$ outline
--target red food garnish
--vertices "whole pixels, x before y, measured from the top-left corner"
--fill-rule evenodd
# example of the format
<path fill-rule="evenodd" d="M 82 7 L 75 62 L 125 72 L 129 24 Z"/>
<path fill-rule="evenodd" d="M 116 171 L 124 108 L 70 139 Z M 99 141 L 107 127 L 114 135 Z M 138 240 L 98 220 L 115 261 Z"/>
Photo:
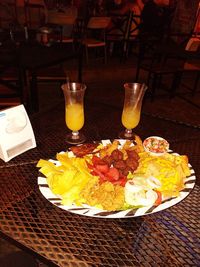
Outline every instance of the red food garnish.
<path fill-rule="evenodd" d="M 118 169 L 114 167 L 110 167 L 105 161 L 95 155 L 92 158 L 92 164 L 91 164 L 87 162 L 87 167 L 92 171 L 90 172 L 92 175 L 99 176 L 100 181 L 98 182 L 102 183 L 106 181 L 112 182 L 115 181 L 119 180 L 120 176 L 120 173 Z"/>
<path fill-rule="evenodd" d="M 115 185 L 119 185 L 124 187 L 127 181 L 127 178 L 126 177 L 122 177 L 116 181 L 111 182 Z"/>
<path fill-rule="evenodd" d="M 74 154 L 74 155 L 78 157 L 82 157 L 88 154 L 93 153 L 93 152 L 99 144 L 97 143 L 86 143 L 88 144 L 83 144 L 79 146 L 74 146 L 70 147 L 70 149 Z"/>
<path fill-rule="evenodd" d="M 106 178 L 107 176 L 110 182 L 115 181 L 119 179 L 119 173 L 118 169 L 117 169 L 114 167 L 110 167 L 109 171 L 106 173 Z"/>
<path fill-rule="evenodd" d="M 108 181 L 116 185 L 125 186 L 125 185 L 127 181 L 127 176 L 129 172 L 133 172 L 137 168 L 139 163 L 138 161 L 139 157 L 137 152 L 133 151 L 128 151 L 128 157 L 125 161 L 123 158 L 123 154 L 120 150 L 116 149 L 110 154 L 112 155 L 101 158 L 99 156 L 93 155 L 92 160 L 91 158 L 91 163 L 87 163 L 88 168 L 91 170 L 90 174 L 97 176 L 99 176 L 99 182 L 100 184 L 106 181 Z"/>
<path fill-rule="evenodd" d="M 155 191 L 157 194 L 157 198 L 154 204 L 156 206 L 160 205 L 162 201 L 162 195 L 160 191 L 155 190 Z"/>
<path fill-rule="evenodd" d="M 98 164 L 96 165 L 96 169 L 103 173 L 107 173 L 109 171 L 109 167 L 108 164 L 102 163 L 103 164 Z"/>
<path fill-rule="evenodd" d="M 95 166 L 99 164 L 103 164 L 105 162 L 103 160 L 95 155 L 93 155 L 92 160 L 92 164 L 95 165 Z"/>

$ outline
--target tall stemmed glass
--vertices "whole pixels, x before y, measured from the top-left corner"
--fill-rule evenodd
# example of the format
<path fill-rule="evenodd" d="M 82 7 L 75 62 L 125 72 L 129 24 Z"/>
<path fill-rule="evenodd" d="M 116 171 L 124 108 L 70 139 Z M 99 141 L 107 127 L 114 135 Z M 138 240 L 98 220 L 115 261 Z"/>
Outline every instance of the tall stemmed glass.
<path fill-rule="evenodd" d="M 119 138 L 126 139 L 134 139 L 135 134 L 133 133 L 132 129 L 133 129 L 139 124 L 141 111 L 142 102 L 146 89 L 147 91 L 147 87 L 145 84 L 135 83 L 126 83 L 124 84 L 125 94 L 123 110 L 121 119 L 123 125 L 126 129 L 119 134 Z"/>
<path fill-rule="evenodd" d="M 78 131 L 83 127 L 84 123 L 84 96 L 86 88 L 86 84 L 72 82 L 72 83 L 68 82 L 68 83 L 62 85 L 62 89 L 64 94 L 65 100 L 65 121 L 67 126 L 72 132 L 66 136 L 66 142 L 70 144 L 78 144 L 82 143 L 86 140 L 85 136 L 81 133 Z"/>

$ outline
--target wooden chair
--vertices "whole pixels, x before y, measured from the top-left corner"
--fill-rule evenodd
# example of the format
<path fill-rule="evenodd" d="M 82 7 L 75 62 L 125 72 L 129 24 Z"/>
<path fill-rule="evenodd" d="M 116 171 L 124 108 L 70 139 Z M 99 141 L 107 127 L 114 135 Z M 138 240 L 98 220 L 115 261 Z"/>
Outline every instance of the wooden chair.
<path fill-rule="evenodd" d="M 199 50 L 200 46 L 200 39 L 196 37 L 191 37 L 188 42 L 185 48 L 185 50 L 190 51 L 195 51 Z"/>
<path fill-rule="evenodd" d="M 54 29 L 54 34 L 58 33 L 57 34 L 57 37 L 59 41 L 66 43 L 70 43 L 73 44 L 74 42 L 74 29 L 76 21 L 77 15 L 78 14 L 69 14 L 69 15 L 65 13 L 53 11 L 48 11 L 47 16 L 47 25 L 48 25 Z"/>
<path fill-rule="evenodd" d="M 62 44 L 57 44 L 63 46 L 67 49 L 71 50 L 73 54 L 74 52 L 75 54 L 74 38 L 73 31 L 75 26 L 76 20 L 76 16 L 71 14 L 72 15 L 68 15 L 64 13 L 52 10 L 47 11 L 47 22 L 44 27 L 40 29 L 45 31 L 46 28 L 49 31 L 48 38 L 51 44 L 55 46 L 56 46 L 56 43 L 64 43 Z M 43 68 L 38 70 L 37 72 L 37 76 L 36 78 L 38 83 L 41 82 L 57 82 L 61 83 L 65 82 L 67 74 L 65 72 L 65 68 L 64 63 L 63 63 L 56 64 L 58 65 Z M 64 28 L 68 26 L 68 31 L 69 30 L 67 35 L 65 35 Z M 67 45 L 69 44 L 70 46 Z"/>
<path fill-rule="evenodd" d="M 41 27 L 45 25 L 46 21 L 47 14 L 47 10 L 44 1 L 34 1 L 26 0 L 24 4 L 25 22 L 25 23 L 29 29 L 34 30 L 32 29 L 37 30 Z"/>
<path fill-rule="evenodd" d="M 141 20 L 141 16 L 139 15 L 137 15 L 132 12 L 130 12 L 130 14 L 128 26 L 125 43 L 125 48 L 124 50 L 125 58 L 127 58 L 132 46 L 135 45 L 137 49 L 139 42 L 139 31 Z"/>
<path fill-rule="evenodd" d="M 89 59 L 89 54 L 88 49 L 91 48 L 103 48 L 104 50 L 104 61 L 106 64 L 107 60 L 107 49 L 106 34 L 106 30 L 111 20 L 110 17 L 91 17 L 89 20 L 89 21 L 86 28 L 85 36 L 82 41 L 83 46 L 84 45 L 86 53 L 86 60 L 88 63 Z"/>
<path fill-rule="evenodd" d="M 108 15 L 111 17 L 111 22 L 109 26 L 106 31 L 106 38 L 109 45 L 109 51 L 111 56 L 115 51 L 119 52 L 119 55 L 122 60 L 126 54 L 127 44 L 128 31 L 130 20 L 130 13 L 126 14 L 115 14 L 112 13 Z"/>
<path fill-rule="evenodd" d="M 180 84 L 181 85 L 191 91 L 192 95 L 193 96 L 194 96 L 198 89 L 198 86 L 200 78 L 200 39 L 199 39 L 195 37 L 191 37 L 187 43 L 185 49 L 186 53 L 185 56 L 186 59 L 184 63 L 180 69 L 176 79 L 179 81 L 177 83 L 179 88 Z M 187 75 L 188 74 L 193 75 L 194 79 L 192 80 L 194 80 L 193 84 L 190 84 L 190 86 L 186 85 L 183 80 L 185 75 Z"/>
<path fill-rule="evenodd" d="M 200 59 L 193 60 L 190 60 L 186 61 L 181 71 L 180 82 L 181 85 L 188 88 L 191 92 L 193 97 L 198 90 L 200 88 L 198 87 L 200 78 Z M 189 86 L 188 86 L 182 81 L 184 73 L 185 74 L 186 74 L 189 73 L 193 75 L 194 79 L 194 83 Z"/>
<path fill-rule="evenodd" d="M 185 61 L 185 51 L 184 47 L 179 46 L 175 43 L 168 40 L 159 40 L 151 38 L 153 39 L 144 41 L 140 44 L 138 60 L 137 64 L 135 80 L 138 81 L 139 79 L 141 69 L 142 70 L 147 73 L 146 83 L 150 89 L 149 91 L 151 94 L 151 99 L 153 100 L 155 96 L 157 90 L 161 87 L 164 76 L 167 79 L 164 81 L 171 81 L 170 89 L 168 87 L 170 98 L 174 95 L 175 88 L 177 88 L 179 83 L 179 79 L 177 79 L 179 72 L 183 65 Z M 171 79 L 168 77 L 171 76 Z"/>
<path fill-rule="evenodd" d="M 16 105 L 22 103 L 26 105 L 26 99 L 24 98 L 23 91 L 22 79 L 20 71 L 17 65 L 17 56 L 16 52 L 15 47 L 10 47 L 7 45 L 3 44 L 0 48 L 0 108 L 3 108 Z"/>
<path fill-rule="evenodd" d="M 3 0 L 5 1 L 1 1 L 0 6 L 0 27 L 3 28 L 10 28 L 10 26 L 15 24 L 18 23 L 17 5 L 16 0 Z"/>

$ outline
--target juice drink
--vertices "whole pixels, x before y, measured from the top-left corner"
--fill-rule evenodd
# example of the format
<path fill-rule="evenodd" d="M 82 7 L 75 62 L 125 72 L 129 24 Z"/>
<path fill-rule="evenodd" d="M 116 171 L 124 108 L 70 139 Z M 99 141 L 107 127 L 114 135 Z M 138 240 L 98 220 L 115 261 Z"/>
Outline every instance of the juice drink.
<path fill-rule="evenodd" d="M 77 131 L 81 129 L 83 127 L 84 123 L 84 110 L 83 105 L 76 103 L 72 103 L 74 104 L 69 104 L 66 106 L 65 115 L 66 124 L 69 129 L 73 131 Z"/>
<path fill-rule="evenodd" d="M 124 127 L 128 129 L 132 129 L 136 127 L 138 124 L 140 120 L 140 112 L 139 108 L 135 107 L 126 107 L 123 109 L 122 116 L 122 123 Z"/>

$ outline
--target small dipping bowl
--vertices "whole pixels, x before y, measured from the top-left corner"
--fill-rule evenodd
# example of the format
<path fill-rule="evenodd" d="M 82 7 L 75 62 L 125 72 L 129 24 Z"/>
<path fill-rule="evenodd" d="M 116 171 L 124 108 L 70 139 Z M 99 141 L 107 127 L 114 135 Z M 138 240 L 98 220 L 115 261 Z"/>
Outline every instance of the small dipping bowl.
<path fill-rule="evenodd" d="M 154 156 L 161 156 L 168 152 L 169 150 L 169 143 L 164 138 L 156 136 L 151 136 L 147 138 L 143 141 L 143 144 L 145 151 L 149 153 Z"/>

